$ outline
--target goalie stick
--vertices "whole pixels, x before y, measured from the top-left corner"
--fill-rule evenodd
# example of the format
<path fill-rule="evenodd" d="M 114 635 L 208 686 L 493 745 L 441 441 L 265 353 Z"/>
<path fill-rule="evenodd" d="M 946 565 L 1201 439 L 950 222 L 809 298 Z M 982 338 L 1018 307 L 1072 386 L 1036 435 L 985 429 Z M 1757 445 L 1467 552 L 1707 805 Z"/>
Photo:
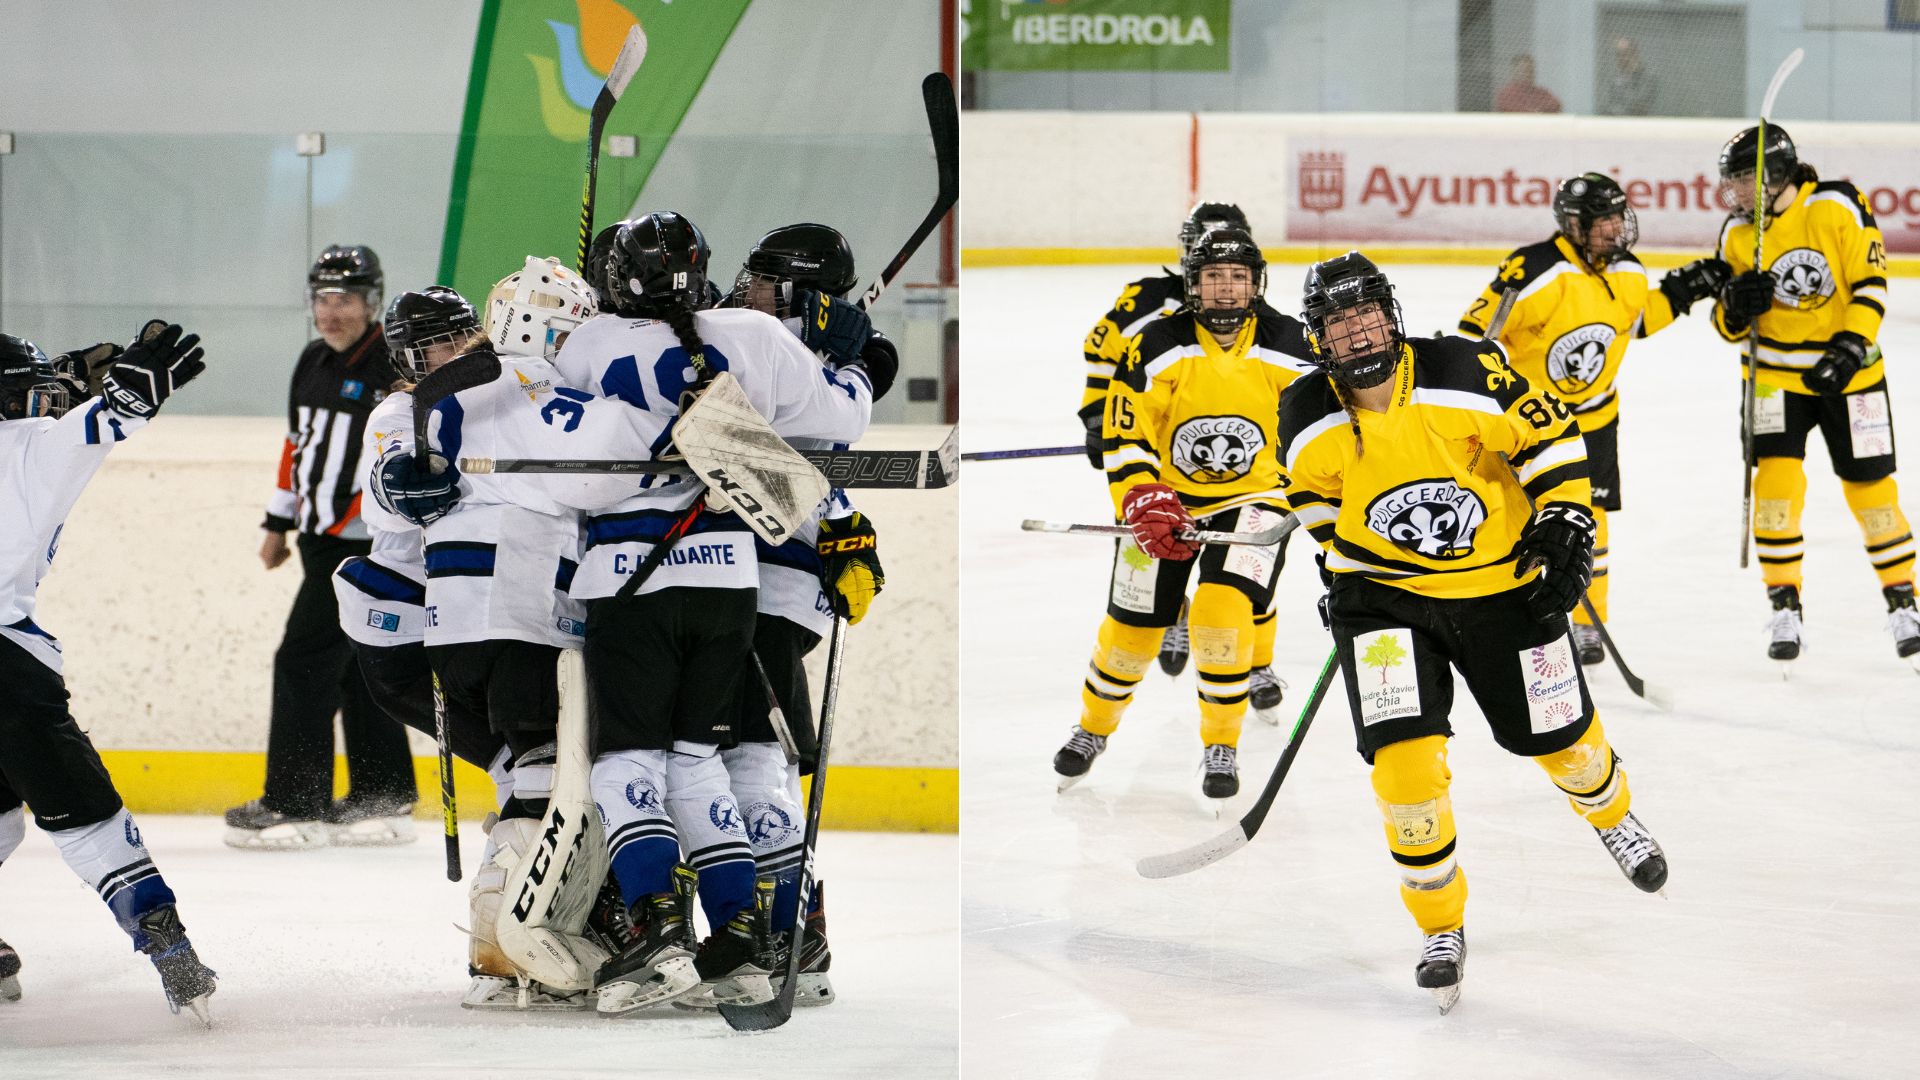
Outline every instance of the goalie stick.
<path fill-rule="evenodd" d="M 1300 520 L 1290 512 L 1278 523 L 1268 528 L 1250 532 L 1239 532 L 1196 530 L 1183 534 L 1183 539 L 1203 544 L 1218 544 L 1268 546 L 1278 543 L 1298 526 Z M 1133 533 L 1130 527 L 1122 525 L 1102 525 L 1067 523 L 1026 518 L 1020 527 L 1025 531 L 1042 533 L 1131 537 Z"/>
<path fill-rule="evenodd" d="M 584 275 L 591 239 L 597 187 L 597 168 L 602 134 L 611 112 L 630 80 L 646 56 L 648 40 L 641 26 L 635 24 L 629 31 L 623 44 L 591 109 L 588 138 L 589 156 L 583 187 L 583 195 L 575 270 Z"/>
<path fill-rule="evenodd" d="M 753 1005 L 719 1004 L 719 1011 L 733 1029 L 741 1031 L 762 1031 L 780 1027 L 791 1017 L 799 978 L 800 959 L 805 949 L 807 899 L 813 890 L 815 851 L 824 799 L 832 728 L 838 700 L 847 624 L 845 617 L 834 618 L 827 660 L 826 681 L 818 727 L 817 760 L 810 787 L 795 907 L 785 925 L 791 928 L 784 981 L 773 1000 Z"/>
<path fill-rule="evenodd" d="M 1748 567 L 1753 528 L 1753 480 L 1757 463 L 1753 441 L 1757 402 L 1757 354 L 1760 340 L 1757 315 L 1749 328 L 1743 387 L 1742 415 L 1743 469 L 1743 502 L 1739 567 L 1744 570 Z M 1764 98 L 1757 130 L 1754 204 L 1753 209 L 1754 241 L 1752 270 L 1762 270 L 1767 210 L 1766 172 L 1764 158 L 1767 122 L 1779 93 L 1788 77 L 1804 58 L 1804 48 L 1795 48 L 1782 62 L 1772 77 Z"/>
<path fill-rule="evenodd" d="M 798 450 L 834 487 L 854 489 L 930 489 L 951 486 L 958 477 L 957 429 L 952 429 L 940 447 L 930 450 Z M 557 473 L 689 474 L 693 471 L 682 461 L 661 460 L 502 458 L 459 458 L 460 470 L 474 474 Z"/>
<path fill-rule="evenodd" d="M 1262 825 L 1295 758 L 1318 709 L 1329 688 L 1337 664 L 1338 648 L 1329 652 L 1310 696 L 1303 706 L 1285 749 L 1258 800 L 1234 827 L 1204 842 L 1175 852 L 1141 858 L 1136 864 L 1137 873 L 1151 879 L 1174 877 L 1195 871 L 1220 860 L 1247 845 Z"/>

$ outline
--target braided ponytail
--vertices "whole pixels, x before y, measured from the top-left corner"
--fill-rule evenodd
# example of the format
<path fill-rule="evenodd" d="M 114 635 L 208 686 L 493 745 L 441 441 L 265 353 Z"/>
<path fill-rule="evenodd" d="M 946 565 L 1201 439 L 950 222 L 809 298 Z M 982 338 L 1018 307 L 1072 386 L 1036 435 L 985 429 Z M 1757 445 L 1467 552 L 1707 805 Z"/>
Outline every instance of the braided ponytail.
<path fill-rule="evenodd" d="M 1356 460 L 1363 456 L 1364 450 L 1361 430 L 1353 403 L 1346 388 L 1337 381 L 1331 380 L 1336 396 L 1347 415 L 1355 438 Z"/>
<path fill-rule="evenodd" d="M 688 351 L 690 362 L 696 373 L 695 390 L 702 388 L 712 381 L 713 374 L 706 362 L 704 355 L 705 343 L 698 332 L 695 309 L 687 306 L 674 305 L 665 312 L 661 319 L 670 327 L 681 344 Z"/>

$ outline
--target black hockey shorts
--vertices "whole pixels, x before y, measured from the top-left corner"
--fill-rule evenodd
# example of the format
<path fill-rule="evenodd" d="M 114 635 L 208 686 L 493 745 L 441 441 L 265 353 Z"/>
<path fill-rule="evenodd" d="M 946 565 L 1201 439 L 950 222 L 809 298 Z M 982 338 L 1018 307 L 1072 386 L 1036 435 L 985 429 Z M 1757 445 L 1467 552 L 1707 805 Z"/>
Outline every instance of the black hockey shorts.
<path fill-rule="evenodd" d="M 0 814 L 25 803 L 32 809 L 37 825 L 44 830 L 65 830 L 97 824 L 116 814 L 123 805 L 98 753 L 69 712 L 69 696 L 62 677 L 12 641 L 0 635 L 0 716 Z"/>
<path fill-rule="evenodd" d="M 426 652 L 441 686 L 450 728 L 496 732 L 504 738 L 516 756 L 553 739 L 558 717 L 557 661 L 560 650 L 556 646 L 509 639 L 425 646 Z"/>
<path fill-rule="evenodd" d="M 758 613 L 753 649 L 767 675 L 764 681 L 750 663 L 739 687 L 739 740 L 746 742 L 779 742 L 772 727 L 768 705 L 769 684 L 795 744 L 802 776 L 812 773 L 818 757 L 817 731 L 803 659 L 820 641 L 819 635 L 787 619 Z"/>
<path fill-rule="evenodd" d="M 353 649 L 371 695 L 388 717 L 431 738 L 437 738 L 432 692 L 432 672 L 425 646 L 420 641 L 379 648 L 353 641 Z M 456 715 L 449 710 L 449 745 L 456 756 L 483 769 L 489 767 L 506 740 L 488 726 L 485 717 L 466 713 Z"/>
<path fill-rule="evenodd" d="M 1360 756 L 1371 764 L 1376 750 L 1396 742 L 1433 735 L 1449 736 L 1454 682 L 1449 667 L 1457 670 L 1489 723 L 1496 743 L 1513 754 L 1535 757 L 1560 751 L 1578 741 L 1592 721 L 1593 707 L 1583 674 L 1568 641 L 1568 619 L 1562 614 L 1545 623 L 1532 617 L 1520 587 L 1483 597 L 1438 600 L 1344 573 L 1335 575 L 1331 596 L 1332 631 L 1346 683 Z"/>
<path fill-rule="evenodd" d="M 676 740 L 725 746 L 736 741 L 738 683 L 749 666 L 756 628 L 756 590 L 676 587 L 624 597 L 590 601 L 584 652 L 595 728 L 594 754 L 630 749 L 668 750 Z"/>
<path fill-rule="evenodd" d="M 1145 554 L 1128 538 L 1117 540 L 1110 582 L 1108 616 L 1127 626 L 1166 628 L 1176 623 L 1194 566 L 1199 565 L 1199 582 L 1225 584 L 1246 594 L 1256 615 L 1272 607 L 1274 589 L 1284 561 L 1286 540 L 1272 548 L 1257 548 L 1244 545 L 1207 545 L 1193 560 L 1155 560 Z M 1244 531 L 1271 528 L 1286 511 L 1270 504 L 1254 504 L 1196 519 L 1202 530 Z"/>
<path fill-rule="evenodd" d="M 1884 378 L 1861 390 L 1843 395 L 1816 395 L 1779 391 L 1767 398 L 1756 399 L 1754 446 L 1755 457 L 1783 457 L 1804 460 L 1808 434 L 1817 426 L 1825 439 L 1834 473 L 1842 480 L 1860 483 L 1875 481 L 1892 475 L 1896 468 L 1891 406 Z"/>
<path fill-rule="evenodd" d="M 1616 416 L 1616 420 L 1594 430 L 1582 429 L 1582 437 L 1586 447 L 1592 488 L 1592 504 L 1595 508 L 1615 513 L 1622 509 L 1621 482 L 1618 455 L 1618 440 L 1619 424 Z"/>

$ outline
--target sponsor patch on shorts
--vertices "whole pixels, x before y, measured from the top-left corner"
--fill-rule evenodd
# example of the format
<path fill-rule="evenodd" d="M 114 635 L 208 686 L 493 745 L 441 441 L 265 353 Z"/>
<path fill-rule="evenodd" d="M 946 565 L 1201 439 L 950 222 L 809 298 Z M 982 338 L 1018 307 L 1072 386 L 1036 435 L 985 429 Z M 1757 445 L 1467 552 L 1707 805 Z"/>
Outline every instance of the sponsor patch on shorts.
<path fill-rule="evenodd" d="M 1404 627 L 1366 632 L 1355 636 L 1352 641 L 1357 673 L 1356 679 L 1362 724 L 1370 725 L 1396 718 L 1418 716 L 1421 711 L 1418 679 L 1414 661 L 1412 632 Z"/>
<path fill-rule="evenodd" d="M 1207 627 L 1195 626 L 1189 623 L 1190 650 L 1196 663 L 1223 666 L 1235 665 L 1238 652 L 1238 632 L 1236 628 Z"/>
<path fill-rule="evenodd" d="M 1388 808 L 1396 842 L 1403 846 L 1423 846 L 1439 841 L 1441 833 L 1439 825 L 1440 809 L 1438 800 L 1428 800 L 1417 804 L 1389 804 Z"/>
<path fill-rule="evenodd" d="M 1889 455 L 1893 452 L 1892 431 L 1887 396 L 1884 391 L 1846 395 L 1852 454 L 1857 460 Z"/>
<path fill-rule="evenodd" d="M 1776 387 L 1762 385 L 1756 387 L 1754 405 L 1754 434 L 1777 434 L 1786 432 L 1786 409 L 1787 393 Z"/>
<path fill-rule="evenodd" d="M 1238 576 L 1264 587 L 1272 576 L 1280 545 L 1276 544 L 1262 547 L 1250 545 L 1232 545 L 1223 563 L 1223 572 Z M 1256 532 L 1279 523 L 1282 515 L 1258 506 L 1249 506 L 1241 509 L 1230 531 Z"/>
<path fill-rule="evenodd" d="M 1119 543 L 1112 576 L 1111 604 L 1118 609 L 1151 615 L 1155 609 L 1156 584 L 1158 576 L 1155 561 L 1129 539 L 1123 538 Z"/>
<path fill-rule="evenodd" d="M 1570 725 L 1581 717 L 1581 695 L 1579 673 L 1569 642 L 1564 636 L 1545 644 L 1520 651 L 1519 657 L 1533 734 L 1544 734 Z"/>

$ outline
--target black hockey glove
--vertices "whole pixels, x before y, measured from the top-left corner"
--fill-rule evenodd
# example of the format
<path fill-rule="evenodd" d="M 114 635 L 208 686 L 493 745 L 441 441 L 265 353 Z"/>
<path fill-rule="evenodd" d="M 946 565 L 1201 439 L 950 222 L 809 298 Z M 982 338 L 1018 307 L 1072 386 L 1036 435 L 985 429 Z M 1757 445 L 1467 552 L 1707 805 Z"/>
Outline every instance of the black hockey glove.
<path fill-rule="evenodd" d="M 897 349 L 891 341 L 876 330 L 868 340 L 861 354 L 860 364 L 866 371 L 873 388 L 872 399 L 877 403 L 889 392 L 897 377 L 899 361 Z"/>
<path fill-rule="evenodd" d="M 823 519 L 819 524 L 817 547 L 823 566 L 823 580 L 836 614 L 854 625 L 861 621 L 875 596 L 881 591 L 885 583 L 884 574 L 877 556 L 877 538 L 871 520 L 857 510 L 844 517 Z"/>
<path fill-rule="evenodd" d="M 62 380 L 68 383 L 75 403 L 101 394 L 104 378 L 111 366 L 123 354 L 123 349 L 115 343 L 102 343 L 61 354 L 52 358 L 52 363 Z"/>
<path fill-rule="evenodd" d="M 1515 578 L 1522 577 L 1536 565 L 1543 569 L 1525 598 L 1534 617 L 1546 623 L 1573 610 L 1587 590 L 1592 574 L 1595 520 L 1587 507 L 1566 503 L 1551 503 L 1539 509 L 1527 523 L 1516 546 Z"/>
<path fill-rule="evenodd" d="M 1719 295 L 1731 279 L 1731 268 L 1725 261 L 1715 258 L 1694 261 L 1667 273 L 1659 283 L 1659 289 L 1667 298 L 1676 316 L 1688 314 L 1693 303 Z"/>
<path fill-rule="evenodd" d="M 1823 395 L 1843 394 L 1848 384 L 1864 365 L 1869 345 L 1863 336 L 1848 331 L 1840 331 L 1832 336 L 1822 357 L 1802 376 L 1807 389 Z"/>
<path fill-rule="evenodd" d="M 1104 470 L 1105 439 L 1104 434 L 1104 402 L 1086 406 L 1079 415 L 1085 430 L 1085 449 L 1090 465 L 1097 470 Z"/>
<path fill-rule="evenodd" d="M 418 526 L 425 526 L 447 515 L 460 498 L 458 486 L 460 474 L 446 459 L 438 455 L 431 455 L 430 463 L 411 453 L 390 453 L 379 462 L 374 487 L 375 500 L 386 510 Z"/>
<path fill-rule="evenodd" d="M 1770 310 L 1775 292 L 1775 278 L 1770 272 L 1750 270 L 1730 279 L 1719 295 L 1727 329 L 1735 333 L 1744 332 L 1756 318 Z"/>
<path fill-rule="evenodd" d="M 794 303 L 801 321 L 800 338 L 807 347 L 826 356 L 836 367 L 862 362 L 864 349 L 873 332 L 870 317 L 855 304 L 814 290 L 801 290 Z"/>
<path fill-rule="evenodd" d="M 111 409 L 124 417 L 149 419 L 175 390 L 197 377 L 205 368 L 198 335 L 183 335 L 180 326 L 156 319 L 149 321 L 132 344 L 110 364 L 101 381 L 101 391 Z"/>

